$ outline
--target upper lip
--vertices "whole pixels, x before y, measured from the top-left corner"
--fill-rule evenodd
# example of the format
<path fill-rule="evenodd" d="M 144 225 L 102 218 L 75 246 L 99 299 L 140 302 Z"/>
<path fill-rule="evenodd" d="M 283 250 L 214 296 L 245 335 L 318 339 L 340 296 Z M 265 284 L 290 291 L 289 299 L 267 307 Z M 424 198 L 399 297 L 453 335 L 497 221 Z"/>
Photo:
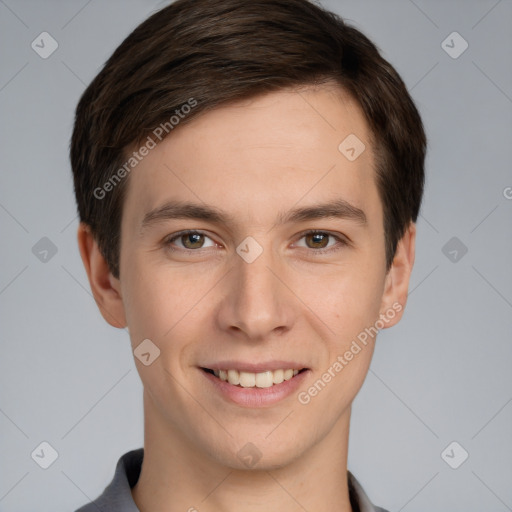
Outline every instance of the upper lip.
<path fill-rule="evenodd" d="M 231 360 L 222 361 L 201 365 L 201 368 L 213 370 L 230 370 L 232 369 L 252 373 L 259 373 L 267 371 L 273 371 L 281 369 L 296 369 L 301 370 L 306 368 L 305 364 L 290 361 L 276 360 L 260 363 L 255 363 Z"/>

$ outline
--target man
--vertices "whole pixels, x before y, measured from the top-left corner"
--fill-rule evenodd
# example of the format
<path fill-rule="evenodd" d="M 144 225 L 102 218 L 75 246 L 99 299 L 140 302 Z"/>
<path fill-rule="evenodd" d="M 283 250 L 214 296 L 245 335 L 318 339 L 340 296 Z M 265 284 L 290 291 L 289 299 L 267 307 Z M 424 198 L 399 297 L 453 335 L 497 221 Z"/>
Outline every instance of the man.
<path fill-rule="evenodd" d="M 120 512 L 231 511 L 378 511 L 346 466 L 351 405 L 367 374 L 378 330 L 397 324 L 403 312 L 414 258 L 415 226 L 423 190 L 426 140 L 420 116 L 398 74 L 365 36 L 334 15 L 305 0 L 179 0 L 148 18 L 121 44 L 85 92 L 77 108 L 71 155 L 80 220 L 78 243 L 94 296 L 104 318 L 116 328 L 128 327 L 136 365 L 144 386 L 145 448 L 129 452 L 120 458 L 113 481 L 98 499 L 80 509 Z"/>

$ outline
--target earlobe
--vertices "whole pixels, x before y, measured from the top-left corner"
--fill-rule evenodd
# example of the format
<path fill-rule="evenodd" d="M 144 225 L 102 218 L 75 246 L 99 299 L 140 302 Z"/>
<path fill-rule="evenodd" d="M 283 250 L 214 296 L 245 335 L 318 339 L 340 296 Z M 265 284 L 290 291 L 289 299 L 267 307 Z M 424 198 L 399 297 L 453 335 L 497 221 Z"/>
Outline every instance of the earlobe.
<path fill-rule="evenodd" d="M 101 252 L 89 226 L 84 223 L 80 223 L 77 234 L 78 244 L 81 256 L 89 281 L 93 296 L 104 319 L 111 325 L 118 328 L 124 328 L 126 324 L 123 301 L 120 291 L 119 280 L 114 277 L 111 273 L 107 263 Z"/>
<path fill-rule="evenodd" d="M 385 327 L 390 327 L 398 322 L 402 316 L 407 300 L 409 283 L 410 277 L 414 263 L 415 254 L 416 226 L 412 221 L 401 239 L 398 243 L 392 265 L 386 276 L 384 291 L 381 304 L 380 314 L 386 316 L 387 320 Z M 388 314 L 393 310 L 393 315 Z"/>

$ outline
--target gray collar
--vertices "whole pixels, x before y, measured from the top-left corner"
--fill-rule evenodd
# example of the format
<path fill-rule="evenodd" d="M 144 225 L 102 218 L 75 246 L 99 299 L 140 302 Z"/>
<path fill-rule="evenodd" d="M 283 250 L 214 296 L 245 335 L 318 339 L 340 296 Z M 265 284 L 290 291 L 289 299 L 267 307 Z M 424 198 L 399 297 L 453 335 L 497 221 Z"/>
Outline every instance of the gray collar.
<path fill-rule="evenodd" d="M 133 499 L 131 493 L 131 488 L 135 486 L 139 477 L 141 470 L 144 452 L 143 447 L 126 453 L 121 457 L 118 461 L 113 479 L 100 496 L 95 500 L 78 509 L 76 512 L 140 512 Z M 348 470 L 348 483 L 350 500 L 353 512 L 387 512 L 387 511 L 372 504 L 362 487 L 355 477 Z"/>

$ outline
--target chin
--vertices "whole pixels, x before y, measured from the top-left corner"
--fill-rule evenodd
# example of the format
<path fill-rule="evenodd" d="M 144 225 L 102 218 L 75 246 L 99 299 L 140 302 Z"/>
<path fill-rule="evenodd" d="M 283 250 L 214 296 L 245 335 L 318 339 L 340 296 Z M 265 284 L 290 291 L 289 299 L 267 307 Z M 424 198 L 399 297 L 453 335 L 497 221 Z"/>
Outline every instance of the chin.
<path fill-rule="evenodd" d="M 293 463 L 302 453 L 309 448 L 306 446 L 302 447 L 293 436 L 288 435 L 285 439 L 277 435 L 272 440 L 266 439 L 260 435 L 251 439 L 250 436 L 245 435 L 234 439 L 230 439 L 229 445 L 221 446 L 217 443 L 213 445 L 218 447 L 216 451 L 210 455 L 217 461 L 217 463 L 234 470 L 259 471 L 267 471 L 279 469 L 287 466 Z"/>

